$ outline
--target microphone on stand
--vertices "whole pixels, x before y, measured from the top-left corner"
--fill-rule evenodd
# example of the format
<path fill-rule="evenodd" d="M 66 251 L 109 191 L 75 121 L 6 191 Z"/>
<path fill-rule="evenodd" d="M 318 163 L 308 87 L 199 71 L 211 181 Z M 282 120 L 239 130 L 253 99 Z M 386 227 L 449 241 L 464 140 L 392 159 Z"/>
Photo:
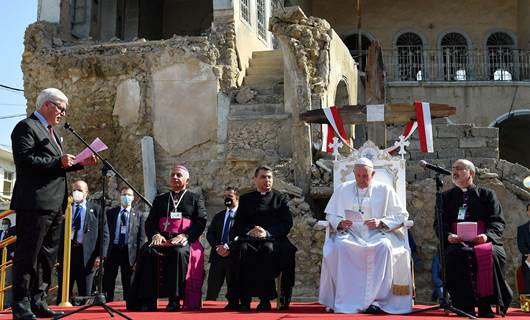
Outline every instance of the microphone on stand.
<path fill-rule="evenodd" d="M 448 170 L 442 167 L 432 164 L 429 163 L 424 160 L 419 161 L 419 165 L 425 169 L 429 169 L 434 171 L 439 174 L 445 175 L 449 175 L 453 174 Z"/>
<path fill-rule="evenodd" d="M 71 130 L 72 129 L 69 123 L 67 122 L 65 122 L 63 126 L 64 129 Z"/>

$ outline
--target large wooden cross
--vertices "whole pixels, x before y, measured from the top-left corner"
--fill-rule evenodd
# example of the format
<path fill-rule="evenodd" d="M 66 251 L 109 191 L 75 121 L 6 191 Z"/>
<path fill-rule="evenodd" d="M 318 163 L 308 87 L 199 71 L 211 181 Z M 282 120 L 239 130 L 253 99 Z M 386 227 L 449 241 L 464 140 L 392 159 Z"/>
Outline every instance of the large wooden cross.
<path fill-rule="evenodd" d="M 412 120 L 416 120 L 415 106 L 413 104 L 401 103 L 389 103 L 384 105 L 384 121 L 380 121 L 375 123 L 392 124 L 404 124 Z M 337 107 L 344 124 L 367 124 L 374 123 L 367 120 L 367 105 L 345 105 L 347 106 Z M 456 107 L 445 104 L 430 103 L 432 119 L 446 117 L 456 114 Z M 327 119 L 322 109 L 318 109 L 300 113 L 299 119 L 308 123 L 318 123 L 323 124 L 328 123 Z"/>

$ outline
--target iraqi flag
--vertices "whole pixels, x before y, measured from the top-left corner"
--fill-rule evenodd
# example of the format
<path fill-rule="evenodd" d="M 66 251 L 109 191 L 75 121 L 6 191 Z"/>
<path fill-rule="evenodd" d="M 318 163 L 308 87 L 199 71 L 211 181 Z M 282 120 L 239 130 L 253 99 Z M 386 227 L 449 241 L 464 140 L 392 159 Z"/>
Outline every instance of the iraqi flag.
<path fill-rule="evenodd" d="M 334 131 L 330 124 L 322 124 L 322 144 L 321 151 L 329 153 L 333 153 L 333 148 L 329 145 L 333 143 Z"/>
<path fill-rule="evenodd" d="M 330 106 L 332 107 L 322 108 L 322 109 L 329 123 L 335 134 L 341 139 L 344 144 L 350 146 L 347 136 L 339 110 L 334 106 Z M 328 136 L 329 138 L 329 133 Z"/>
<path fill-rule="evenodd" d="M 420 151 L 424 153 L 430 153 L 434 152 L 433 144 L 432 127 L 430 108 L 430 104 L 427 102 L 415 101 L 415 109 L 418 126 L 420 145 Z"/>

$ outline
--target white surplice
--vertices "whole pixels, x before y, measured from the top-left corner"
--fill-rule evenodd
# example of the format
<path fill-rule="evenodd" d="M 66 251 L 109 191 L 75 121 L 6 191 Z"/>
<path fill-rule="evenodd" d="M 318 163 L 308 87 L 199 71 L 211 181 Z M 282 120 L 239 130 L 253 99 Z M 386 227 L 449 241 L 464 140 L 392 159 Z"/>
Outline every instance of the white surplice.
<path fill-rule="evenodd" d="M 391 186 L 372 180 L 369 187 L 364 189 L 358 188 L 355 181 L 348 181 L 338 186 L 332 196 L 325 210 L 332 233 L 324 244 L 320 285 L 319 302 L 339 313 L 361 313 L 371 305 L 376 305 L 386 312 L 397 314 L 410 312 L 412 308 L 412 280 L 410 264 L 410 251 L 405 233 L 402 229 L 392 230 L 400 227 L 408 218 L 408 214 L 402 205 L 395 191 Z M 378 218 L 389 228 L 371 230 L 362 232 L 359 228 L 351 228 L 358 231 L 336 231 L 339 222 L 345 219 L 345 210 L 362 211 L 363 219 Z"/>

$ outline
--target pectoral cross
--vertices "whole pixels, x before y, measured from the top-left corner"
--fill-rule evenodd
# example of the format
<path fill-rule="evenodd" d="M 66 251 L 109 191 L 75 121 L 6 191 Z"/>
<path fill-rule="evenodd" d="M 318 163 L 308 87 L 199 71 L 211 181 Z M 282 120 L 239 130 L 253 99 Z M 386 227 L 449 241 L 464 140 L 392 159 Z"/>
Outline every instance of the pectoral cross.
<path fill-rule="evenodd" d="M 164 227 L 164 231 L 167 231 L 167 229 L 170 225 L 170 223 L 168 219 L 165 219 L 167 220 L 163 223 Z"/>
<path fill-rule="evenodd" d="M 335 157 L 334 161 L 337 161 L 340 154 L 338 150 L 343 146 L 343 144 L 339 139 L 338 137 L 333 137 L 333 143 L 331 143 L 327 146 L 333 149 L 332 155 Z"/>
<path fill-rule="evenodd" d="M 407 147 L 411 144 L 410 143 L 409 141 L 405 141 L 405 137 L 402 135 L 399 136 L 399 141 L 397 141 L 393 144 L 397 147 L 399 146 L 399 149 L 398 154 L 400 154 L 402 159 L 404 159 L 404 155 L 406 154 L 405 147 Z"/>

